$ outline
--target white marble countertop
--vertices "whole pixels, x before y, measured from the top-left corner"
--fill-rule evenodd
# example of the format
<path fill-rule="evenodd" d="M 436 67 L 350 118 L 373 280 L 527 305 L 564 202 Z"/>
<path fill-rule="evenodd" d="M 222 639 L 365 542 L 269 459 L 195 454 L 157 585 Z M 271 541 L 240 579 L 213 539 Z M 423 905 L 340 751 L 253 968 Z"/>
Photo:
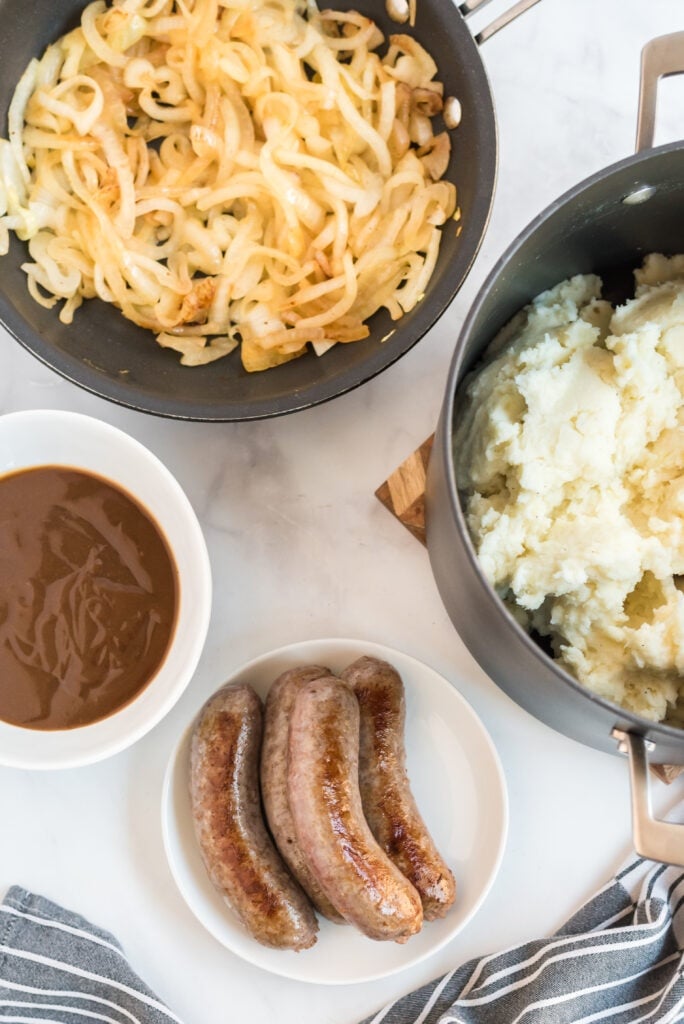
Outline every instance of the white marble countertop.
<path fill-rule="evenodd" d="M 629 154 L 633 148 L 640 48 L 649 38 L 683 28 L 681 0 L 546 0 L 483 46 L 482 55 L 491 80 L 500 128 L 499 182 L 492 221 L 472 273 L 447 313 L 409 354 L 378 378 L 335 402 L 282 419 L 246 424 L 207 425 L 163 421 L 108 404 L 63 381 L 0 332 L 0 408 L 4 411 L 42 407 L 82 411 L 124 428 L 162 458 L 183 485 L 203 524 L 214 569 L 214 606 L 208 641 L 192 686 L 167 718 L 132 749 L 91 768 L 46 774 L 0 769 L 0 891 L 16 882 L 78 911 L 118 935 L 135 968 L 187 1024 L 279 1020 L 280 1024 L 352 1024 L 391 999 L 472 956 L 550 932 L 614 869 L 630 849 L 629 795 L 626 763 L 559 736 L 514 705 L 477 667 L 449 621 L 434 583 L 426 552 L 375 500 L 374 489 L 434 428 L 442 398 L 444 378 L 463 316 L 489 269 L 518 231 L 553 199 L 591 173 Z M 510 793 L 510 831 L 502 869 L 484 905 L 464 931 L 430 960 L 380 982 L 331 988 L 283 980 L 251 966 L 224 949 L 196 922 L 176 889 L 165 860 L 160 829 L 160 789 L 168 754 L 197 703 L 243 661 L 288 642 L 328 636 L 358 637 L 398 648 L 430 664 L 456 685 L 482 718 L 500 752 Z M 681 136 L 681 80 L 670 80 L 663 87 L 657 142 Z M 684 793 L 681 782 L 657 790 L 656 807 L 672 806 Z"/>

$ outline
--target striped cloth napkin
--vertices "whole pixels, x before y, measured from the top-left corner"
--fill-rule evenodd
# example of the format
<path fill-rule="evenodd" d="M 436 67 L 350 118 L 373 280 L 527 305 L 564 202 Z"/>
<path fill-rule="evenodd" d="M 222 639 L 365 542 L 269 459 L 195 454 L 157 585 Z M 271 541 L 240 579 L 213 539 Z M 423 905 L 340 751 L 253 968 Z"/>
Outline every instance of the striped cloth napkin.
<path fill-rule="evenodd" d="M 684 871 L 638 858 L 627 865 L 551 938 L 536 940 L 468 963 L 383 1008 L 362 1024 L 527 1024 L 672 1024 L 684 1020 Z"/>
<path fill-rule="evenodd" d="M 109 1024 L 182 1024 L 179 1018 L 169 1011 L 133 971 L 115 937 L 81 917 L 44 898 L 13 885 L 0 906 L 0 1021 L 23 1022 L 43 1021 L 52 1024 L 87 1024 L 100 1021 Z"/>
<path fill-rule="evenodd" d="M 684 1020 L 684 871 L 637 858 L 629 864 L 550 938 L 534 941 L 469 962 L 441 978 L 383 1008 L 363 1024 L 577 1024 L 674 1024 Z M 49 1024 L 85 1024 L 89 1021 L 105 1021 L 111 1024 L 183 1024 L 134 973 L 115 938 L 79 916 L 14 885 L 0 906 L 0 1021 L 23 1022 L 43 1021 Z"/>

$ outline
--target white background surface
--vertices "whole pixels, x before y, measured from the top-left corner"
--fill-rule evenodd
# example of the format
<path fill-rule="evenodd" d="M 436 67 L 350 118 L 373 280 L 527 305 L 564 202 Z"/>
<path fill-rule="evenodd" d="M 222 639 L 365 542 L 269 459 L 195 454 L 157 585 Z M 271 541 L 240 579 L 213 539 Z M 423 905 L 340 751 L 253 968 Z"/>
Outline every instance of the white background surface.
<path fill-rule="evenodd" d="M 4 411 L 34 407 L 73 409 L 95 415 L 132 433 L 166 462 L 193 502 L 206 533 L 215 576 L 214 611 L 208 642 L 192 687 L 164 722 L 129 751 L 92 768 L 49 774 L 0 769 L 0 890 L 15 882 L 75 909 L 118 935 L 136 969 L 187 1024 L 277 1020 L 282 1024 L 352 1024 L 398 995 L 470 957 L 552 931 L 613 870 L 630 849 L 627 767 L 620 758 L 591 750 L 552 732 L 517 707 L 484 676 L 460 642 L 440 601 L 424 549 L 375 501 L 374 488 L 434 429 L 451 352 L 467 308 L 494 261 L 532 217 L 568 187 L 633 150 L 640 48 L 650 37 L 684 28 L 681 0 L 544 0 L 487 44 L 481 53 L 491 79 L 500 128 L 499 185 L 491 224 L 471 276 L 443 318 L 408 355 L 378 378 L 330 404 L 280 420 L 238 425 L 201 425 L 159 420 L 115 407 L 63 382 L 0 332 L 0 408 Z M 167 757 L 193 709 L 242 661 L 289 642 L 337 635 L 379 641 L 422 659 L 453 682 L 481 716 L 500 752 L 510 791 L 510 833 L 502 870 L 484 906 L 465 931 L 432 959 L 384 981 L 334 988 L 287 981 L 250 966 L 226 951 L 196 922 L 176 890 L 165 862 L 160 831 L 160 790 Z M 657 142 L 681 136 L 684 81 L 670 80 L 663 89 Z M 656 805 L 668 808 L 684 795 L 682 782 L 658 790 Z"/>

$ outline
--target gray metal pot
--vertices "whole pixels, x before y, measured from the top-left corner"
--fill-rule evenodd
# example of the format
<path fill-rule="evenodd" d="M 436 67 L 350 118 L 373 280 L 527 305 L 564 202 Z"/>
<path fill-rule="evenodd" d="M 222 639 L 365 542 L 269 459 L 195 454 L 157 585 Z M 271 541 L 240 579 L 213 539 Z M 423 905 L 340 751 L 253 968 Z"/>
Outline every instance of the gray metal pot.
<path fill-rule="evenodd" d="M 472 368 L 499 329 L 536 295 L 576 273 L 596 273 L 603 277 L 606 297 L 617 300 L 628 296 L 634 269 L 649 252 L 676 254 L 684 249 L 684 141 L 652 149 L 657 81 L 666 75 L 684 72 L 684 31 L 651 41 L 643 50 L 637 154 L 594 175 L 557 200 L 524 230 L 494 267 L 471 308 L 456 346 L 428 472 L 427 501 L 427 541 L 432 567 L 444 604 L 466 645 L 488 675 L 521 706 L 559 732 L 600 750 L 629 753 L 632 772 L 636 849 L 646 857 L 684 864 L 684 830 L 651 819 L 647 775 L 647 754 L 654 763 L 684 765 L 684 731 L 641 718 L 591 693 L 560 667 L 515 622 L 481 572 L 457 493 L 452 447 L 453 426 L 459 410 L 458 384 Z"/>

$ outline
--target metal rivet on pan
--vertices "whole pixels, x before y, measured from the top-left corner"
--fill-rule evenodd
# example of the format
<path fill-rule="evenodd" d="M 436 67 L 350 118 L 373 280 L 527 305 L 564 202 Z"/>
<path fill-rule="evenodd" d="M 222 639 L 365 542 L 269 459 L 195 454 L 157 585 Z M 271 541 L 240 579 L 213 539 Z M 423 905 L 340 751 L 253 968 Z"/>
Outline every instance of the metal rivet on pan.
<path fill-rule="evenodd" d="M 462 109 L 460 101 L 455 96 L 450 96 L 444 101 L 443 116 L 445 126 L 450 129 L 454 129 L 460 125 L 462 116 Z"/>
<path fill-rule="evenodd" d="M 622 202 L 629 205 L 634 205 L 642 203 L 648 200 L 654 195 L 657 190 L 656 186 L 650 185 L 644 185 L 637 188 L 623 197 Z"/>
<path fill-rule="evenodd" d="M 625 731 L 617 727 L 614 727 L 611 732 L 612 737 L 617 741 L 617 748 L 619 753 L 624 754 L 628 754 L 629 748 Z M 655 743 L 645 739 L 644 741 L 644 745 L 647 752 L 652 752 L 655 748 Z"/>
<path fill-rule="evenodd" d="M 408 0 L 386 0 L 386 10 L 389 17 L 394 21 L 400 23 L 404 23 L 409 20 L 410 10 Z"/>

